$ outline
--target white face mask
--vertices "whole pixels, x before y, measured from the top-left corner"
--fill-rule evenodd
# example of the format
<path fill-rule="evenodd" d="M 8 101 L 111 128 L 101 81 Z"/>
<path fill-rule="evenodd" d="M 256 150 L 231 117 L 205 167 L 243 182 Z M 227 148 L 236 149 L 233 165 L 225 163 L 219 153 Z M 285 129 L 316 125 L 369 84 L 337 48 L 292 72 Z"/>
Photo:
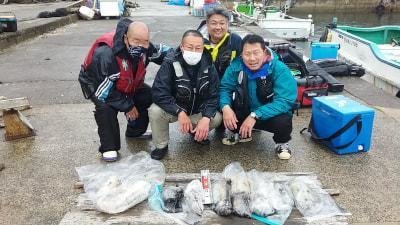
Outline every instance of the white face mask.
<path fill-rule="evenodd" d="M 183 57 L 185 61 L 188 65 L 195 65 L 200 62 L 202 56 L 202 52 L 197 52 L 187 51 L 183 50 Z"/>

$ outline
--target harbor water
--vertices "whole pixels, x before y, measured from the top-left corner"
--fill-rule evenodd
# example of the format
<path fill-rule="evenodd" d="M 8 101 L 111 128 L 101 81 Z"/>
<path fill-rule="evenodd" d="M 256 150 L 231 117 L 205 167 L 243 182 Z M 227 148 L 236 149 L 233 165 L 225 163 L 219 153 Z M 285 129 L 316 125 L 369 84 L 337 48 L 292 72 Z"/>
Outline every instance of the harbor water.
<path fill-rule="evenodd" d="M 363 13 L 359 12 L 353 13 L 312 13 L 312 17 L 314 22 L 315 30 L 315 35 L 307 42 L 294 42 L 297 48 L 302 50 L 306 56 L 309 56 L 310 46 L 311 41 L 318 41 L 320 37 L 323 33 L 327 25 L 332 21 L 333 17 L 336 17 L 338 20 L 338 25 L 346 25 L 360 27 L 368 27 L 388 25 L 400 25 L 400 13 L 388 13 L 381 15 L 377 15 L 376 13 L 368 12 Z M 302 13 L 289 13 L 288 14 L 295 17 L 302 18 L 307 18 L 308 14 Z"/>

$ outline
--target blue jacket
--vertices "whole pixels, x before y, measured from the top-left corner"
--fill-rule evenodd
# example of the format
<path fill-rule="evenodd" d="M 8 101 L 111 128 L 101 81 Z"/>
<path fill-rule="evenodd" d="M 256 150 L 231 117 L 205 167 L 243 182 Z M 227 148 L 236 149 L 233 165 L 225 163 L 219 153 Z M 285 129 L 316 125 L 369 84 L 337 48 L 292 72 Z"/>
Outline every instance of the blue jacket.
<path fill-rule="evenodd" d="M 284 63 L 279 60 L 277 55 L 272 50 L 268 49 L 273 55 L 268 71 L 269 75 L 273 77 L 273 88 L 274 94 L 272 102 L 263 105 L 257 98 L 256 89 L 256 79 L 248 79 L 248 92 L 250 108 L 251 112 L 255 112 L 258 118 L 262 120 L 266 120 L 268 119 L 284 113 L 290 113 L 296 100 L 297 94 L 297 84 L 288 67 Z M 238 76 L 244 65 L 242 57 L 237 57 L 232 62 L 225 72 L 220 84 L 220 106 L 221 110 L 225 105 L 232 105 L 232 95 L 238 84 Z"/>

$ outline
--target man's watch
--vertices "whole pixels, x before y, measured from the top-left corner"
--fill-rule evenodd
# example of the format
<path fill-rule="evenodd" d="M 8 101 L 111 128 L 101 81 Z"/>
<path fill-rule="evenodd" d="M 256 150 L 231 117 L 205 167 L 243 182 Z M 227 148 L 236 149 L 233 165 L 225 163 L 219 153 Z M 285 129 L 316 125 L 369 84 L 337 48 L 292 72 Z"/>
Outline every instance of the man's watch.
<path fill-rule="evenodd" d="M 257 116 L 255 112 L 251 112 L 250 114 L 250 118 L 251 117 L 255 119 L 257 119 Z"/>

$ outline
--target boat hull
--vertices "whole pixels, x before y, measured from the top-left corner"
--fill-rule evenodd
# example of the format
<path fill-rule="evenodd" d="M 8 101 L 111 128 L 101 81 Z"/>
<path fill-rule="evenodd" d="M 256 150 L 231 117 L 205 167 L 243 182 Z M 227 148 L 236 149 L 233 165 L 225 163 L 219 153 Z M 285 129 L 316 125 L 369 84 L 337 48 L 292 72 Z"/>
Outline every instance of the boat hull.
<path fill-rule="evenodd" d="M 289 40 L 308 40 L 311 35 L 313 35 L 313 23 L 312 19 L 302 19 L 286 16 L 285 18 L 271 19 L 258 19 L 256 23 L 262 28 L 267 30 L 273 33 L 279 37 Z"/>
<path fill-rule="evenodd" d="M 332 35 L 331 42 L 340 43 L 339 56 L 344 59 L 363 66 L 366 69 L 367 73 L 363 78 L 378 87 L 392 94 L 396 94 L 400 88 L 400 64 L 398 64 L 386 59 L 380 51 L 378 46 L 374 43 L 338 29 L 331 29 L 330 32 Z"/>
<path fill-rule="evenodd" d="M 276 18 L 256 18 L 240 13 L 242 20 L 247 23 L 252 22 L 256 23 L 261 28 L 265 29 L 279 37 L 288 40 L 307 40 L 313 35 L 314 31 L 314 25 L 312 19 L 301 19 L 293 17 L 287 16 Z"/>

